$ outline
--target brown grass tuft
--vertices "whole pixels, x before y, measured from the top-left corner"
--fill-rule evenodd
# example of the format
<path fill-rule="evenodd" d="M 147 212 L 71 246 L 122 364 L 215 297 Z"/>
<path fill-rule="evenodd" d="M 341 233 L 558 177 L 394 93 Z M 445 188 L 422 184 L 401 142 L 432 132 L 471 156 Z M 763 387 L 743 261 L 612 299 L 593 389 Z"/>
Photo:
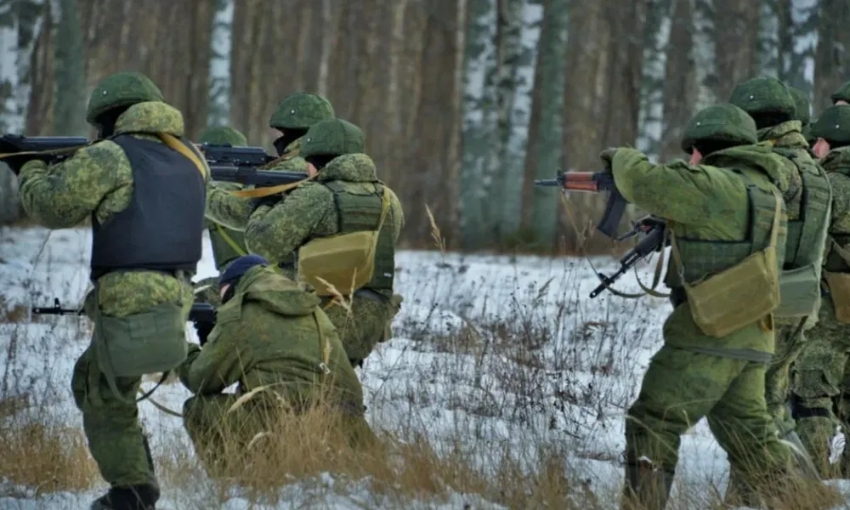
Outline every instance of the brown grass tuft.
<path fill-rule="evenodd" d="M 23 409 L 26 405 L 26 397 L 0 399 L 0 416 L 4 420 L 0 430 L 0 477 L 18 485 L 29 487 L 38 494 L 61 491 L 81 491 L 89 489 L 98 477 L 97 467 L 88 452 L 85 437 L 80 429 L 55 423 L 36 409 Z"/>

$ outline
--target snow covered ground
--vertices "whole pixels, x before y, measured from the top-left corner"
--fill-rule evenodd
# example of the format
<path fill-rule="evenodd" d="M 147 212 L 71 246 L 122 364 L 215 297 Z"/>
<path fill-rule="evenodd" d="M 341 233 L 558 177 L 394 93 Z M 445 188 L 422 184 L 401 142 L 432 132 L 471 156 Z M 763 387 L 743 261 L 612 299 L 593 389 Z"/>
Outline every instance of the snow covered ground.
<path fill-rule="evenodd" d="M 613 509 L 622 475 L 623 415 L 636 394 L 650 355 L 660 344 L 661 324 L 669 306 L 664 299 L 645 297 L 636 301 L 605 295 L 591 301 L 587 296 L 596 283 L 591 263 L 583 259 L 550 259 L 526 257 L 444 255 L 434 252 L 403 252 L 398 255 L 396 289 L 406 298 L 394 323 L 394 339 L 379 346 L 360 372 L 367 396 L 368 418 L 374 428 L 390 430 L 402 437 L 425 435 L 436 447 L 458 443 L 476 445 L 481 470 L 488 468 L 499 451 L 519 452 L 530 467 L 540 451 L 562 451 L 565 468 Z M 1 229 L 0 234 L 0 287 L 7 314 L 24 314 L 23 320 L 0 324 L 0 395 L 30 393 L 49 403 L 50 414 L 78 428 L 82 421 L 72 402 L 69 386 L 73 362 L 88 344 L 88 323 L 76 317 L 27 317 L 25 307 L 51 304 L 55 295 L 66 306 L 77 306 L 86 290 L 89 238 L 86 230 Z M 728 464 L 702 421 L 683 440 L 674 494 L 686 483 L 688 493 L 725 491 Z M 368 481 L 342 483 L 329 474 L 320 478 L 284 487 L 283 508 L 396 508 L 370 491 Z M 204 476 L 190 490 L 173 488 L 163 479 L 162 508 L 263 508 L 237 493 L 218 496 Z M 35 496 L 29 487 L 0 490 L 0 508 L 21 509 L 87 508 L 88 502 L 105 490 L 103 484 L 84 494 L 61 493 Z M 179 420 L 144 402 L 139 409 L 156 457 L 174 453 L 175 444 L 184 445 L 188 456 L 194 455 Z M 455 493 L 447 499 L 426 498 L 405 504 L 404 508 L 503 508 L 476 495 Z M 156 401 L 178 412 L 189 394 L 179 383 L 161 387 L 153 396 Z M 207 242 L 197 278 L 216 274 Z M 639 289 L 631 273 L 616 286 L 623 291 Z M 598 269 L 612 270 L 612 259 L 593 260 Z M 648 283 L 653 266 L 649 263 L 640 269 L 642 280 Z"/>

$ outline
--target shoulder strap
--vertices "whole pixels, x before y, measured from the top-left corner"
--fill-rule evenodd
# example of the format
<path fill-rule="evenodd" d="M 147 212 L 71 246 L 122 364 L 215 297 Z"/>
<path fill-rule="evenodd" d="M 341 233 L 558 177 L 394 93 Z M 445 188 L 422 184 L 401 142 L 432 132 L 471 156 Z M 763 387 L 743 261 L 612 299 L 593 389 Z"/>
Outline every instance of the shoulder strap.
<path fill-rule="evenodd" d="M 166 145 L 189 159 L 197 168 L 205 181 L 209 176 L 209 170 L 205 160 L 200 157 L 193 147 L 190 147 L 176 136 L 166 133 L 157 133 L 157 135 Z"/>

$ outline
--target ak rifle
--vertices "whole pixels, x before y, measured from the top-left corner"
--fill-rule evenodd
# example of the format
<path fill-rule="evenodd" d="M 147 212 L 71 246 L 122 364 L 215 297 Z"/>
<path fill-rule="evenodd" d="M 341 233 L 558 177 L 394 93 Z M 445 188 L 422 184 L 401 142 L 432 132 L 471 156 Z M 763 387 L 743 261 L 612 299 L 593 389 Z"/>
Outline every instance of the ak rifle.
<path fill-rule="evenodd" d="M 609 194 L 603 215 L 597 226 L 598 231 L 611 238 L 615 238 L 617 234 L 617 229 L 624 214 L 628 203 L 618 190 L 614 182 L 613 175 L 609 172 L 603 171 L 599 172 L 563 172 L 554 179 L 535 180 L 535 186 L 552 187 L 559 187 L 566 191 L 601 192 L 608 192 Z"/>
<path fill-rule="evenodd" d="M 277 158 L 268 154 L 260 147 L 234 147 L 228 144 L 201 144 L 197 146 L 205 156 L 211 172 L 210 176 L 213 181 L 229 182 L 256 187 L 271 187 L 294 183 L 307 179 L 307 173 L 268 170 L 260 168 L 277 159 Z"/>
<path fill-rule="evenodd" d="M 627 253 L 619 261 L 620 266 L 617 272 L 609 276 L 597 271 L 597 275 L 601 282 L 590 294 L 590 299 L 595 298 L 621 277 L 639 261 L 648 257 L 657 252 L 661 252 L 667 245 L 665 233 L 666 226 L 665 221 L 659 218 L 648 216 L 635 223 L 633 230 L 615 240 L 620 241 L 643 233 L 643 238 Z"/>
<path fill-rule="evenodd" d="M 0 135 L 0 161 L 7 162 L 17 175 L 15 168 L 19 168 L 25 163 L 31 160 L 39 159 L 49 163 L 55 163 L 69 157 L 77 150 L 89 144 L 88 140 L 84 137 L 62 137 L 40 136 L 29 137 L 15 134 Z"/>

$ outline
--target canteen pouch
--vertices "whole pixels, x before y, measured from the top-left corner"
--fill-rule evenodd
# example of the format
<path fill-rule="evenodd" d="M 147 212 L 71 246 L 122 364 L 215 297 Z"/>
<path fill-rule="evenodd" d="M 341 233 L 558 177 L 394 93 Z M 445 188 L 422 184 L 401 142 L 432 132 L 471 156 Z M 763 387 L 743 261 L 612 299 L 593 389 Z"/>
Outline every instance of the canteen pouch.
<path fill-rule="evenodd" d="M 382 211 L 377 229 L 373 231 L 360 231 L 313 239 L 301 247 L 298 253 L 298 280 L 303 281 L 315 288 L 318 296 L 350 295 L 370 282 L 374 274 L 375 264 L 374 257 L 379 235 L 385 219 L 388 208 L 387 188 L 385 186 L 382 201 Z"/>
<path fill-rule="evenodd" d="M 833 303 L 835 312 L 836 320 L 841 323 L 850 323 L 850 273 L 833 272 L 825 271 L 823 273 Z"/>
<path fill-rule="evenodd" d="M 820 275 L 817 267 L 813 264 L 798 268 L 782 271 L 779 277 L 780 304 L 773 313 L 777 318 L 799 318 L 816 313 L 820 299 Z"/>
<path fill-rule="evenodd" d="M 108 376 L 132 378 L 139 377 L 147 374 L 171 371 L 178 366 L 186 359 L 187 347 L 185 336 L 185 318 L 181 306 L 173 304 L 161 304 L 144 312 L 124 317 L 116 317 L 98 314 L 95 320 L 95 340 L 98 360 L 102 369 Z"/>
<path fill-rule="evenodd" d="M 742 261 L 731 267 L 692 284 L 685 282 L 682 274 L 682 282 L 694 322 L 704 334 L 717 338 L 726 336 L 765 317 L 775 310 L 780 302 L 776 253 L 776 243 L 780 225 L 782 199 L 774 192 L 776 204 L 769 245 L 764 249 L 751 254 Z M 674 234 L 672 238 L 672 253 L 681 272 L 683 267 Z"/>

